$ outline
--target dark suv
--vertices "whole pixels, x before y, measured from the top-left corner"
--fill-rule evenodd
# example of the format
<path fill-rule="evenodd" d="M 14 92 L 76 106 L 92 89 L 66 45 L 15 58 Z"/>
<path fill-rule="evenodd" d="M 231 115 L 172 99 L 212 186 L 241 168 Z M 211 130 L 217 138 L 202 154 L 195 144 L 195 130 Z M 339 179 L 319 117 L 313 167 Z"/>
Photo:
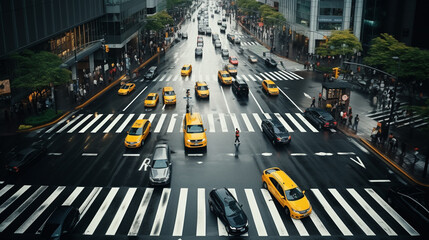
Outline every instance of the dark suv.
<path fill-rule="evenodd" d="M 236 80 L 232 82 L 232 91 L 237 95 L 246 96 L 247 98 L 249 91 L 249 89 L 247 84 L 244 80 L 240 79 L 236 79 Z"/>

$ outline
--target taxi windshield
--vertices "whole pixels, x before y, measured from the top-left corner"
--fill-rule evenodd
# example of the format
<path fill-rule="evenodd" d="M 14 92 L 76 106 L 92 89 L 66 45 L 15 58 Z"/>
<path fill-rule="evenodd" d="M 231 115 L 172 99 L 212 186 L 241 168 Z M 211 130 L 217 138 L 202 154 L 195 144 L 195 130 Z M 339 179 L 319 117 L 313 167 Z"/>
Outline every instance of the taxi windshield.
<path fill-rule="evenodd" d="M 200 90 L 208 90 L 208 87 L 206 86 L 198 86 L 197 89 Z"/>
<path fill-rule="evenodd" d="M 228 66 L 228 69 L 231 70 L 236 70 L 236 67 L 232 66 Z"/>
<path fill-rule="evenodd" d="M 121 89 L 127 89 L 131 87 L 128 85 L 122 85 Z"/>
<path fill-rule="evenodd" d="M 174 96 L 175 94 L 175 92 L 173 91 L 166 91 L 165 94 L 165 96 Z"/>
<path fill-rule="evenodd" d="M 201 125 L 188 125 L 187 128 L 187 133 L 200 133 L 204 132 L 203 126 Z"/>
<path fill-rule="evenodd" d="M 189 66 L 185 66 L 181 68 L 183 69 L 181 70 L 189 70 Z"/>
<path fill-rule="evenodd" d="M 304 197 L 304 195 L 300 189 L 298 188 L 295 188 L 287 190 L 285 192 L 287 200 L 292 201 L 298 200 Z"/>
<path fill-rule="evenodd" d="M 146 100 L 156 100 L 156 97 L 154 96 L 147 96 Z"/>
<path fill-rule="evenodd" d="M 222 77 L 230 77 L 229 74 L 222 74 Z"/>
<path fill-rule="evenodd" d="M 274 84 L 268 84 L 268 86 L 267 84 L 268 88 L 276 88 L 278 87 Z"/>
<path fill-rule="evenodd" d="M 142 135 L 143 131 L 143 129 L 141 128 L 131 128 L 129 132 L 129 135 L 135 136 Z"/>

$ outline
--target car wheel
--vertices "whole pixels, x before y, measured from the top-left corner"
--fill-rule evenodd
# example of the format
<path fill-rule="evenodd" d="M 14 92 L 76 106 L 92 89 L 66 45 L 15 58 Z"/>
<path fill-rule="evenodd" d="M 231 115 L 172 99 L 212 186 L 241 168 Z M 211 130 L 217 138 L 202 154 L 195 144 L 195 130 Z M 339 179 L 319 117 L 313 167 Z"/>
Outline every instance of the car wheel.
<path fill-rule="evenodd" d="M 289 216 L 290 216 L 290 211 L 288 207 L 286 205 L 285 208 L 285 214 Z"/>
<path fill-rule="evenodd" d="M 268 190 L 267 183 L 265 182 L 263 182 L 263 188 Z"/>

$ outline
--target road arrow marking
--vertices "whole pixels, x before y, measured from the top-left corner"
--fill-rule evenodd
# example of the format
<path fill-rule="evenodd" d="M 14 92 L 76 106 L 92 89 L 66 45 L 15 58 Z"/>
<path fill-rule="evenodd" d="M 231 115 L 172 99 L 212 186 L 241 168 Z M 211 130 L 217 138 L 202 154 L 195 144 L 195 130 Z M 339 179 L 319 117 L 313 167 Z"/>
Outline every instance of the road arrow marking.
<path fill-rule="evenodd" d="M 350 160 L 354 161 L 356 163 L 362 167 L 366 169 L 365 165 L 363 163 L 359 157 L 357 156 L 356 155 L 357 160 L 354 159 L 350 157 Z"/>
<path fill-rule="evenodd" d="M 260 155 L 264 156 L 272 156 L 272 153 L 267 153 L 265 152 Z"/>

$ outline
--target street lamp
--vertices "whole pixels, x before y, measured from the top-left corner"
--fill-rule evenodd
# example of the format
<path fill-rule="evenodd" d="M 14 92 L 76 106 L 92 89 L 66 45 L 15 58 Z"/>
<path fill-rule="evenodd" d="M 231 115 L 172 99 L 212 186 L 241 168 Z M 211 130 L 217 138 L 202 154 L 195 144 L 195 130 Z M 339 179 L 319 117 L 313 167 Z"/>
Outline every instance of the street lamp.
<path fill-rule="evenodd" d="M 395 110 L 395 105 L 397 88 L 398 85 L 400 65 L 400 58 L 397 56 L 393 56 L 392 59 L 397 61 L 397 65 L 396 78 L 394 81 L 395 81 L 394 86 L 393 96 L 391 106 L 389 120 L 389 122 L 387 130 L 387 137 L 389 134 L 390 128 L 392 123 L 393 115 L 393 114 Z"/>

